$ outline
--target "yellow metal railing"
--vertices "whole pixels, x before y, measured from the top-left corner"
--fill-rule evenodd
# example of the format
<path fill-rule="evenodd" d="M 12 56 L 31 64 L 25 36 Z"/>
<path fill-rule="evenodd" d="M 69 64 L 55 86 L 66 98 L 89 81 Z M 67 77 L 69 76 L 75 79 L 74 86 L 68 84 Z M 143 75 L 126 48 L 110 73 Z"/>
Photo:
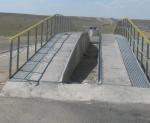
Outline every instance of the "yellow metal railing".
<path fill-rule="evenodd" d="M 41 24 L 42 23 L 43 23 L 48 20 L 54 17 L 52 16 L 53 17 L 50 16 L 48 17 L 47 17 L 40 21 L 28 28 L 21 32 L 20 32 L 13 36 L 9 38 L 10 41 L 13 40 L 18 37 L 31 30 L 34 28 L 35 28 Z"/>
<path fill-rule="evenodd" d="M 11 78 L 17 71 L 21 69 L 24 64 L 33 57 L 36 52 L 44 45 L 49 41 L 52 36 L 58 33 L 63 32 L 67 32 L 72 30 L 72 27 L 71 18 L 66 16 L 58 15 L 58 14 L 53 16 L 47 17 L 35 24 L 21 32 L 15 35 L 10 38 L 10 55 L 9 74 L 9 78 Z"/>
<path fill-rule="evenodd" d="M 139 27 L 135 24 L 134 23 L 131 19 L 127 18 L 123 18 L 125 19 L 120 20 L 117 25 L 116 28 L 115 33 L 120 34 L 127 38 L 129 42 L 129 44 L 135 55 L 136 55 L 137 59 L 141 65 L 145 73 L 150 80 L 150 59 L 149 61 L 150 55 L 150 49 L 149 51 L 150 40 L 148 38 Z"/>
<path fill-rule="evenodd" d="M 139 36 L 140 34 L 145 40 L 146 41 L 149 43 L 150 43 L 150 41 L 146 35 L 145 35 L 141 29 L 138 29 L 140 28 L 136 25 L 134 23 L 131 19 L 127 18 L 126 18 L 131 25 L 132 23 L 132 25 L 135 29 L 135 31 L 139 32 Z"/>

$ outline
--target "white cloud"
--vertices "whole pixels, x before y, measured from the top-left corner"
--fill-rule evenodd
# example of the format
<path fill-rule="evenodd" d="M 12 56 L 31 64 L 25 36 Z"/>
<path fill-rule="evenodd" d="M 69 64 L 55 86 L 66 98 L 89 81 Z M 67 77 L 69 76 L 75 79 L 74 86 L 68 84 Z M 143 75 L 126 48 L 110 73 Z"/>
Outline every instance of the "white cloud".
<path fill-rule="evenodd" d="M 106 16 L 110 16 L 114 17 L 112 16 L 118 17 L 129 16 L 135 18 L 150 18 L 150 13 L 149 15 L 150 7 L 149 9 L 150 1 L 150 0 L 114 0 L 110 1 L 106 3 L 100 2 L 96 2 L 95 4 L 97 7 L 97 11 L 105 12 L 100 15 Z"/>

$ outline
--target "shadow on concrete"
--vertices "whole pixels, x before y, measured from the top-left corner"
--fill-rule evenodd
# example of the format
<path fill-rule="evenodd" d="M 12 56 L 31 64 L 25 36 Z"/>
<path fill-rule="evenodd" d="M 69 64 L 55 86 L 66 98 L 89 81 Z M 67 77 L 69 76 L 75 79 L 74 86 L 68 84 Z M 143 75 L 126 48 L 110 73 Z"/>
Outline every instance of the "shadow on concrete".
<path fill-rule="evenodd" d="M 86 53 L 85 53 L 83 57 L 72 74 L 72 76 L 70 78 L 70 83 L 79 83 L 79 84 L 83 82 L 85 80 L 87 80 L 94 81 L 95 75 L 94 77 L 93 71 L 97 65 L 98 63 L 97 59 L 98 57 L 98 49 L 97 44 L 94 44 L 90 43 Z"/>

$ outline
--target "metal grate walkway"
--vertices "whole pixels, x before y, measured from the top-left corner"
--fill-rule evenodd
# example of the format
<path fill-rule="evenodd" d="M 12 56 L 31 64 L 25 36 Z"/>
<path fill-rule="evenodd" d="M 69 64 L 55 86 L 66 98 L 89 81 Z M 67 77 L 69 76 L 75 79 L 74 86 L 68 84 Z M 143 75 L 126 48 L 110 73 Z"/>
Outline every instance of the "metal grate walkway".
<path fill-rule="evenodd" d="M 30 60 L 22 67 L 20 71 L 19 71 L 13 76 L 11 80 L 20 81 L 34 81 L 38 82 L 41 78 L 43 75 L 43 74 L 47 67 L 49 65 L 53 58 L 57 53 L 63 44 L 70 35 L 69 33 L 60 33 L 55 36 L 43 47 L 30 59 L 32 60 Z"/>
<path fill-rule="evenodd" d="M 130 48 L 130 45 L 129 47 L 127 39 L 121 36 L 117 35 L 116 38 L 117 41 L 122 55 L 124 63 L 128 73 L 128 75 L 130 79 L 132 86 L 137 87 L 149 88 L 150 86 L 149 82 L 147 78 L 139 64 L 135 56 Z"/>

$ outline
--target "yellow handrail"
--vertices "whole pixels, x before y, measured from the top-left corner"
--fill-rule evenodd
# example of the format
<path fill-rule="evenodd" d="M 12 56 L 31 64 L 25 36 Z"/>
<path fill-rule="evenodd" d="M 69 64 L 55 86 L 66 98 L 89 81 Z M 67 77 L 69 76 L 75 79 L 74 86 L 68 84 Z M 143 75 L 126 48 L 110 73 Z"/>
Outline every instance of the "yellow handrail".
<path fill-rule="evenodd" d="M 39 25 L 44 22 L 48 20 L 54 16 L 50 16 L 45 18 L 33 25 L 21 32 L 20 32 L 13 36 L 8 39 L 11 41 L 18 37 L 31 30 Z"/>
<path fill-rule="evenodd" d="M 134 27 L 137 32 L 139 32 L 140 35 L 144 38 L 146 42 L 150 44 L 150 40 L 148 38 L 143 32 L 143 31 L 140 30 L 142 29 L 138 29 L 140 28 L 136 25 L 134 23 L 132 20 L 126 17 L 126 18 L 123 19 L 127 19 L 130 24 Z"/>

